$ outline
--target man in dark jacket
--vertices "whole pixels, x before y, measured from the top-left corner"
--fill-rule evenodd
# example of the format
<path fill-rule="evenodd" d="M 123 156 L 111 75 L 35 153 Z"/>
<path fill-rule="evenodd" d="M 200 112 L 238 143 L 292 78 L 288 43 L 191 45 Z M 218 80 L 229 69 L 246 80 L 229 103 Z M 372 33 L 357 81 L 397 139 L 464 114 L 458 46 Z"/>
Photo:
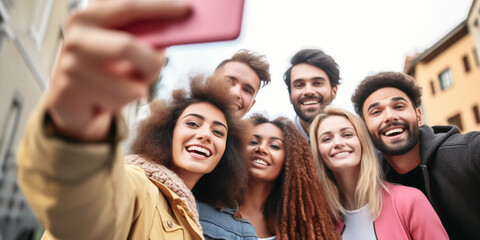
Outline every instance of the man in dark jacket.
<path fill-rule="evenodd" d="M 456 126 L 432 126 L 422 125 L 421 106 L 421 88 L 415 82 L 413 78 L 402 73 L 384 72 L 366 78 L 358 85 L 352 97 L 352 101 L 356 112 L 364 119 L 373 141 L 383 156 L 382 162 L 386 177 L 388 181 L 418 188 L 425 193 L 435 209 L 451 239 L 480 239 L 480 132 L 470 132 L 462 135 Z"/>

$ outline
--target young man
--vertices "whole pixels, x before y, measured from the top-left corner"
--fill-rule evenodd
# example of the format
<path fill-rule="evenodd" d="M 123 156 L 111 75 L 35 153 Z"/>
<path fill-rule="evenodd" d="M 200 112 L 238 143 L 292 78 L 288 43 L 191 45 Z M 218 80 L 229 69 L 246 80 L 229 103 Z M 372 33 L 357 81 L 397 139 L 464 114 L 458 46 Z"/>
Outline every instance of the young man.
<path fill-rule="evenodd" d="M 470 132 L 462 135 L 456 126 L 432 126 L 422 125 L 421 104 L 421 88 L 415 82 L 413 78 L 402 73 L 384 72 L 366 78 L 358 85 L 352 97 L 352 101 L 356 112 L 364 119 L 373 141 L 382 154 L 385 174 L 388 181 L 418 188 L 425 193 L 438 214 L 451 239 L 480 239 L 480 181 L 480 132 Z"/>
<path fill-rule="evenodd" d="M 332 57 L 317 49 L 305 49 L 296 53 L 291 60 L 291 65 L 284 75 L 284 80 L 289 92 L 290 101 L 294 108 L 296 116 L 293 122 L 298 130 L 308 139 L 308 130 L 311 120 L 318 114 L 323 111 L 324 107 L 328 105 L 335 99 L 339 82 L 339 67 Z"/>
<path fill-rule="evenodd" d="M 232 57 L 221 62 L 217 67 L 214 74 L 221 74 L 227 80 L 231 81 L 232 85 L 231 92 L 237 97 L 236 108 L 239 117 L 243 117 L 251 108 L 254 104 L 256 95 L 260 88 L 264 86 L 270 82 L 269 63 L 266 61 L 265 56 L 249 50 L 242 49 L 235 53 Z"/>

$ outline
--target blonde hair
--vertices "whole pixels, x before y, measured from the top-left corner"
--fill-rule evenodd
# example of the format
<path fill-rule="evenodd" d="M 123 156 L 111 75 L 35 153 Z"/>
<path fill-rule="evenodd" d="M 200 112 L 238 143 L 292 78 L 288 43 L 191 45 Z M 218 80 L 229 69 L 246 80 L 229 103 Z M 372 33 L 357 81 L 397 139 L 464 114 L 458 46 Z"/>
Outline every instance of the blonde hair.
<path fill-rule="evenodd" d="M 323 120 L 332 116 L 338 116 L 346 118 L 353 126 L 356 132 L 358 138 L 361 144 L 362 151 L 359 177 L 355 191 L 354 206 L 356 210 L 368 204 L 372 219 L 376 219 L 380 214 L 382 207 L 382 199 L 381 192 L 382 188 L 388 191 L 383 182 L 383 174 L 379 162 L 375 148 L 364 123 L 358 116 L 346 110 L 339 108 L 327 107 L 323 113 L 316 116 L 310 126 L 309 134 L 311 143 L 310 142 L 318 178 L 318 179 L 324 190 L 330 213 L 336 221 L 345 214 L 345 209 L 343 204 L 344 198 L 337 185 L 331 170 L 326 167 L 320 154 L 318 146 L 318 129 Z"/>

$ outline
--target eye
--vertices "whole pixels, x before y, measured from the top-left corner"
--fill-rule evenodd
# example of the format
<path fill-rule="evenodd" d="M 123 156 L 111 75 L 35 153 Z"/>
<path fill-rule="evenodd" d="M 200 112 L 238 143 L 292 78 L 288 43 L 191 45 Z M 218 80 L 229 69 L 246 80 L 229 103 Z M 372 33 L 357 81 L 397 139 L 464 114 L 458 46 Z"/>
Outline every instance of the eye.
<path fill-rule="evenodd" d="M 251 140 L 249 143 L 249 145 L 258 145 L 258 141 L 256 140 Z"/>
<path fill-rule="evenodd" d="M 315 86 L 322 86 L 323 84 L 323 82 L 321 81 L 316 81 L 312 84 Z"/>
<path fill-rule="evenodd" d="M 301 88 L 305 85 L 301 82 L 296 82 L 292 85 L 296 88 Z"/>
<path fill-rule="evenodd" d="M 199 127 L 199 124 L 196 122 L 192 121 L 188 121 L 187 123 L 186 121 L 186 125 L 193 127 Z"/>
<path fill-rule="evenodd" d="M 355 135 L 353 133 L 347 132 L 346 133 L 345 132 L 343 136 L 347 138 L 353 137 Z"/>
<path fill-rule="evenodd" d="M 370 115 L 375 116 L 379 115 L 381 112 L 382 111 L 376 110 L 372 110 L 370 114 Z"/>
<path fill-rule="evenodd" d="M 224 137 L 225 135 L 225 133 L 224 132 L 220 130 L 214 129 L 213 132 L 213 134 L 219 137 Z"/>
<path fill-rule="evenodd" d="M 253 91 L 249 88 L 243 88 L 243 91 L 250 95 L 253 95 Z"/>
<path fill-rule="evenodd" d="M 271 144 L 270 147 L 275 150 L 280 150 L 281 148 L 281 147 L 275 144 Z"/>
<path fill-rule="evenodd" d="M 399 110 L 406 108 L 405 107 L 405 105 L 401 104 L 397 105 L 396 105 L 394 109 Z"/>
<path fill-rule="evenodd" d="M 321 142 L 324 143 L 331 141 L 331 138 L 329 137 L 325 137 L 321 139 Z"/>

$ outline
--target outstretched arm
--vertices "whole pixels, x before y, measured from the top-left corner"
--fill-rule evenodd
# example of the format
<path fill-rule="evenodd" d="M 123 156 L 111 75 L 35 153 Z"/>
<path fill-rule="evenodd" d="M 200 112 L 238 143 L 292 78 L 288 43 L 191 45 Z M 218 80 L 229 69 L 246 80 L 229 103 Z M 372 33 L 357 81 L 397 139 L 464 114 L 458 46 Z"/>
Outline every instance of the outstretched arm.
<path fill-rule="evenodd" d="M 147 94 L 149 86 L 157 77 L 165 60 L 163 51 L 151 48 L 127 33 L 115 30 L 119 27 L 132 21 L 157 17 L 168 18 L 183 17 L 188 11 L 189 5 L 176 1 L 126 0 L 113 0 L 95 1 L 91 0 L 88 7 L 75 13 L 67 23 L 63 47 L 52 75 L 50 88 L 42 102 L 30 120 L 18 154 L 18 176 L 20 185 L 28 201 L 42 224 L 53 237 L 59 239 L 125 239 L 129 232 L 134 213 L 136 191 L 134 176 L 125 172 L 121 150 L 118 142 L 104 141 L 110 138 L 117 139 L 119 133 L 115 129 L 120 122 L 115 116 L 125 104 Z"/>

